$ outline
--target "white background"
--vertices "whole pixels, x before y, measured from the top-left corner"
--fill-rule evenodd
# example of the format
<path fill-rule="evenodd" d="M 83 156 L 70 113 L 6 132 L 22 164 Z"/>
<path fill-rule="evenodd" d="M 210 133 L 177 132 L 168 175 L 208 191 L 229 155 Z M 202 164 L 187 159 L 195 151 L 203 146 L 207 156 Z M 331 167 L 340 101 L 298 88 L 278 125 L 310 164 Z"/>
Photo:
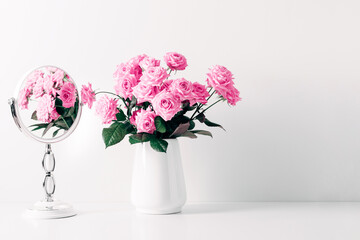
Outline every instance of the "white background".
<path fill-rule="evenodd" d="M 7 100 L 12 95 L 17 83 L 24 73 L 37 66 L 51 64 L 64 68 L 80 85 L 91 82 L 95 88 L 111 90 L 113 85 L 112 75 L 116 65 L 138 54 L 144 53 L 160 59 L 167 51 L 176 51 L 187 56 L 189 67 L 185 72 L 177 74 L 194 81 L 205 82 L 205 74 L 210 66 L 218 64 L 227 66 L 233 73 L 243 101 L 233 108 L 223 104 L 209 112 L 208 118 L 223 125 L 227 131 L 212 129 L 214 138 L 201 137 L 197 140 L 180 139 L 189 201 L 360 201 L 360 108 L 360 36 L 359 32 L 360 4 L 355 0 L 277 0 L 229 1 L 225 0 L 175 1 L 34 1 L 0 0 L 0 77 L 1 81 L 0 112 L 0 202 L 37 201 L 42 195 L 43 172 L 41 165 L 44 146 L 27 138 L 17 130 L 11 118 Z M 132 163 L 134 148 L 127 141 L 105 150 L 101 135 L 101 125 L 93 110 L 84 109 L 82 119 L 75 133 L 63 142 L 53 146 L 57 161 L 56 176 L 58 197 L 67 201 L 129 201 Z"/>

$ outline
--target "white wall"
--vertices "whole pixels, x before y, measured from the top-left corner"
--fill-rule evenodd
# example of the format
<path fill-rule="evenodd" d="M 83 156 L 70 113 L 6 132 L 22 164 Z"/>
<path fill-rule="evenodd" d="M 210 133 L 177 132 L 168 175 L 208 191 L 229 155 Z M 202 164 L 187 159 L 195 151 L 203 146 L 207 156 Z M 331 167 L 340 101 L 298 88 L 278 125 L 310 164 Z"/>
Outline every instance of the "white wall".
<path fill-rule="evenodd" d="M 36 201 L 42 194 L 41 186 L 43 175 L 41 160 L 44 148 L 38 143 L 26 138 L 16 128 L 10 116 L 7 98 L 11 97 L 17 82 L 24 72 L 39 65 L 52 64 L 66 69 L 80 85 L 90 81 L 97 88 L 112 90 L 112 74 L 117 64 L 143 52 L 160 59 L 168 51 L 178 51 L 188 58 L 189 67 L 182 76 L 194 81 L 204 81 L 207 68 L 214 64 L 226 65 L 234 73 L 243 101 L 233 109 L 224 104 L 209 111 L 209 119 L 222 124 L 228 131 L 213 130 L 214 139 L 203 137 L 197 140 L 181 139 L 181 147 L 189 201 L 356 201 L 360 200 L 360 36 L 359 32 L 360 4 L 355 0 L 278 0 L 228 1 L 224 0 L 142 1 L 48 1 L 0 0 L 0 77 L 2 90 L 0 96 L 0 201 Z M 69 201 L 129 201 L 133 148 L 126 142 L 105 150 L 101 137 L 101 124 L 92 111 L 85 109 L 80 125 L 71 137 L 53 147 L 57 158 L 57 197 Z"/>

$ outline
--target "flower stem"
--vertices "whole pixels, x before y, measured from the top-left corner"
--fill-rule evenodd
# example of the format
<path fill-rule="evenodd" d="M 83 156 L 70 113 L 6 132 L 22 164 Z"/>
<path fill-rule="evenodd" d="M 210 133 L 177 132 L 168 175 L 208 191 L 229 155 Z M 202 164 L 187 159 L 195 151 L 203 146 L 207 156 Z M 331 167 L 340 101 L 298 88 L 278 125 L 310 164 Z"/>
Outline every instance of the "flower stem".
<path fill-rule="evenodd" d="M 205 105 L 200 103 L 194 112 L 190 119 L 191 120 L 193 120 L 196 113 L 199 112 L 199 111 L 201 108 L 202 107 Z M 210 92 L 214 89 L 211 87 L 208 92 L 209 92 L 210 96 L 206 99 L 208 101 L 212 96 L 215 92 L 215 89 L 210 95 Z"/>
<path fill-rule="evenodd" d="M 109 94 L 119 97 L 117 98 L 122 98 L 120 96 L 111 92 L 105 91 L 99 91 L 101 92 L 96 92 L 95 95 L 100 94 L 100 93 L 103 94 Z"/>
<path fill-rule="evenodd" d="M 210 95 L 210 93 L 213 88 L 210 88 L 209 92 L 210 96 L 206 99 L 208 101 L 213 95 L 216 91 L 215 89 Z"/>
<path fill-rule="evenodd" d="M 63 121 L 67 127 L 68 129 L 67 130 L 69 130 L 70 127 L 69 126 L 66 121 L 63 117 L 63 116 L 60 115 L 60 117 Z"/>
<path fill-rule="evenodd" d="M 199 114 L 202 114 L 203 113 L 211 107 L 218 103 L 219 102 L 223 100 L 221 99 L 219 99 L 219 100 L 215 102 L 205 109 Z"/>

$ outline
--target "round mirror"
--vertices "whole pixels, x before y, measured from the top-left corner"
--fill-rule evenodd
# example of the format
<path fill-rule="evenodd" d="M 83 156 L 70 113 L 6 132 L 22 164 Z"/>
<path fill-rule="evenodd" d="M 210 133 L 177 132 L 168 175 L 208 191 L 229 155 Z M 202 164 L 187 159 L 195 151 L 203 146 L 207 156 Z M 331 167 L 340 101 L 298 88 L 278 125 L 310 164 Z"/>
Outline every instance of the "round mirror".
<path fill-rule="evenodd" d="M 14 104 L 18 125 L 25 134 L 41 142 L 48 143 L 52 143 L 60 141 L 69 136 L 74 130 L 79 122 L 81 111 L 81 106 L 78 91 L 75 83 L 68 73 L 57 67 L 49 66 L 45 66 L 34 69 L 24 77 L 15 93 L 15 104 Z"/>
<path fill-rule="evenodd" d="M 13 98 L 9 100 L 12 115 L 16 124 L 23 133 L 32 138 L 40 142 L 45 143 L 45 152 L 42 160 L 42 164 L 45 174 L 43 185 L 45 193 L 45 198 L 37 203 L 26 212 L 26 216 L 36 218 L 42 218 L 46 219 L 68 217 L 76 215 L 71 205 L 65 203 L 55 199 L 53 196 L 55 191 L 55 182 L 53 173 L 55 169 L 55 158 L 51 148 L 51 144 L 62 140 L 69 136 L 75 129 L 79 121 L 81 113 L 81 106 L 79 93 L 75 83 L 69 74 L 60 68 L 52 66 L 44 66 L 35 69 L 28 73 L 20 82 Z"/>

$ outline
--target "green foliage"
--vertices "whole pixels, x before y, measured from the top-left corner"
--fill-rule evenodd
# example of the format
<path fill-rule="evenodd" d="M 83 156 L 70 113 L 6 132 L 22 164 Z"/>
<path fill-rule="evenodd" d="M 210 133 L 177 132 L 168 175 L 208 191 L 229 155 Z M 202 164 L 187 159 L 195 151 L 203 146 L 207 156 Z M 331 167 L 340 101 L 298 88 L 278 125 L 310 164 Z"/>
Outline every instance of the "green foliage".
<path fill-rule="evenodd" d="M 104 128 L 102 132 L 103 140 L 105 144 L 106 148 L 110 146 L 114 145 L 120 142 L 124 138 L 127 133 L 127 128 L 126 124 L 118 122 L 114 122 L 109 128 Z"/>
<path fill-rule="evenodd" d="M 195 134 L 205 135 L 208 136 L 213 137 L 211 133 L 211 132 L 204 130 L 192 130 L 194 131 L 189 131 Z"/>
<path fill-rule="evenodd" d="M 165 140 L 158 138 L 154 135 L 146 133 L 139 133 L 137 134 L 136 134 L 129 136 L 129 140 L 130 144 L 132 144 L 148 142 L 150 141 L 150 145 L 155 151 L 162 152 L 166 152 L 168 144 Z"/>
<path fill-rule="evenodd" d="M 201 113 L 197 115 L 196 118 L 198 120 L 202 123 L 204 123 L 205 119 L 205 115 L 202 113 Z"/>
<path fill-rule="evenodd" d="M 37 118 L 37 111 L 34 111 L 31 116 L 31 119 L 35 120 L 39 120 Z"/>
<path fill-rule="evenodd" d="M 166 152 L 168 146 L 168 142 L 162 139 L 159 139 L 155 137 L 152 137 L 150 140 L 150 145 L 155 151 L 162 152 Z"/>
<path fill-rule="evenodd" d="M 116 114 L 116 119 L 119 121 L 125 121 L 126 120 L 126 116 L 122 110 L 121 109 L 117 109 L 120 111 Z"/>
<path fill-rule="evenodd" d="M 222 126 L 216 123 L 211 122 L 211 121 L 206 118 L 205 119 L 204 121 L 205 125 L 206 125 L 210 127 L 220 127 L 221 128 L 225 131 L 226 131 Z"/>
<path fill-rule="evenodd" d="M 147 133 L 139 133 L 137 134 L 136 134 L 129 136 L 129 140 L 130 144 L 134 144 L 139 143 L 150 141 L 150 140 L 152 137 L 153 136 Z"/>
<path fill-rule="evenodd" d="M 178 136 L 181 137 L 185 137 L 192 138 L 193 139 L 198 137 L 194 134 L 194 133 L 190 131 L 187 131 L 182 134 Z"/>
<path fill-rule="evenodd" d="M 176 137 L 180 136 L 188 130 L 190 126 L 190 123 L 189 122 L 180 124 L 179 125 L 170 136 L 171 137 Z"/>
<path fill-rule="evenodd" d="M 190 120 L 189 123 L 190 125 L 188 130 L 190 130 L 194 129 L 195 125 L 195 122 L 192 120 Z"/>
<path fill-rule="evenodd" d="M 56 136 L 61 129 L 60 128 L 54 131 L 52 136 L 55 137 L 56 137 Z"/>
<path fill-rule="evenodd" d="M 155 126 L 157 131 L 161 133 L 165 133 L 166 131 L 166 124 L 164 120 L 159 116 L 155 117 Z"/>

